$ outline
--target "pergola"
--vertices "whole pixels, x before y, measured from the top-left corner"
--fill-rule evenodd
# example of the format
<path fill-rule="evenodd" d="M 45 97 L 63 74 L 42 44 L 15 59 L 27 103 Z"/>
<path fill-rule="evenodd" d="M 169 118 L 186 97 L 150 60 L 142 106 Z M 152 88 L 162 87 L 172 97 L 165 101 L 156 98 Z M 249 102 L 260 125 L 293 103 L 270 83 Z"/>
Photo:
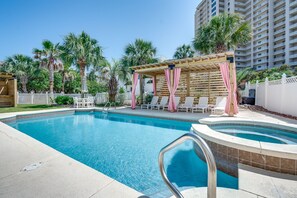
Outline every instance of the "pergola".
<path fill-rule="evenodd" d="M 133 72 L 132 89 L 132 100 L 135 101 L 135 89 L 138 77 L 142 77 L 144 75 L 153 77 L 154 95 L 161 96 L 170 96 L 172 100 L 168 102 L 171 103 L 175 95 L 181 97 L 181 102 L 184 102 L 185 97 L 190 96 L 195 97 L 196 104 L 201 96 L 205 96 L 209 98 L 209 104 L 215 104 L 215 98 L 219 96 L 228 96 L 226 108 L 225 112 L 232 116 L 237 113 L 236 90 L 236 75 L 234 59 L 234 52 L 225 52 L 227 53 L 214 54 L 190 58 L 173 60 L 169 60 L 159 63 L 149 64 L 131 67 Z M 135 108 L 135 106 L 132 101 L 132 108 Z M 172 112 L 175 110 L 173 107 Z"/>
<path fill-rule="evenodd" d="M 10 106 L 15 107 L 17 104 L 17 81 L 13 75 L 8 73 L 1 73 L 0 71 L 0 107 L 5 107 Z"/>

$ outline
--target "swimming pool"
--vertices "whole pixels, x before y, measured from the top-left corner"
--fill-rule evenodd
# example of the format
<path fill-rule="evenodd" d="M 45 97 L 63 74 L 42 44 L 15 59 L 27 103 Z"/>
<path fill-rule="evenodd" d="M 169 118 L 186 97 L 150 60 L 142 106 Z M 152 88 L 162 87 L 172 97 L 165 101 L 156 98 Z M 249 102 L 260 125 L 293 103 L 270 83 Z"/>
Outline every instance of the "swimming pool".
<path fill-rule="evenodd" d="M 158 155 L 161 148 L 185 133 L 189 132 L 192 123 L 186 122 L 143 117 L 109 113 L 108 115 L 97 112 L 91 113 L 77 113 L 63 116 L 22 119 L 8 124 L 22 132 L 79 161 L 141 192 L 148 195 L 167 190 L 167 188 L 163 182 L 158 167 Z M 200 186 L 207 186 L 207 168 L 205 162 L 199 159 L 195 153 L 191 142 L 187 142 L 165 155 L 165 165 L 169 179 L 179 187 Z M 234 188 L 237 188 L 237 178 L 231 176 L 222 172 L 218 171 L 218 186 Z"/>
<path fill-rule="evenodd" d="M 268 127 L 260 126 L 233 124 L 228 124 L 220 125 L 221 124 L 217 125 L 210 126 L 212 129 L 220 132 L 238 137 L 257 141 L 272 143 L 281 144 L 297 144 L 297 133 L 291 132 L 290 131 L 273 128 Z"/>

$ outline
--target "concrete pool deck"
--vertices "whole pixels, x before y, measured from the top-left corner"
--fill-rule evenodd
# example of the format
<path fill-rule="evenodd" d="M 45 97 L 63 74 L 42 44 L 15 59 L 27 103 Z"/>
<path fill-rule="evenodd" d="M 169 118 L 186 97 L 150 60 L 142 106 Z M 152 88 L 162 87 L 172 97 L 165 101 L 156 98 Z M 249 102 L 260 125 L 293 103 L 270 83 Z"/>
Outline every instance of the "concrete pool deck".
<path fill-rule="evenodd" d="M 42 143 L 0 122 L 0 197 L 36 197 L 140 197 L 142 194 L 91 168 L 65 155 Z M 153 110 L 139 110 L 141 109 L 132 110 L 129 108 L 120 108 L 118 109 L 111 109 L 110 112 L 120 113 L 134 115 L 193 121 L 197 121 L 202 118 L 213 117 L 221 117 L 219 116 L 211 116 L 207 113 L 187 113 L 183 112 L 175 113 Z M 242 118 L 251 119 L 267 120 L 278 123 L 280 122 L 284 123 L 297 124 L 297 120 L 292 120 L 266 113 L 258 112 L 253 112 L 246 109 L 241 109 L 237 117 Z M 266 185 L 264 191 L 275 192 L 275 189 L 279 191 L 283 189 L 275 187 L 276 183 L 271 184 L 272 178 L 266 175 L 264 179 L 261 180 L 261 185 L 256 189 L 257 185 L 254 184 L 258 182 L 254 180 L 253 186 L 247 182 L 241 182 L 243 190 L 247 191 L 263 197 L 271 197 L 270 193 L 261 192 L 261 186 L 264 182 Z M 27 115 L 39 113 L 50 113 L 77 110 L 72 108 L 64 108 L 66 109 L 35 111 L 33 112 L 23 112 L 0 114 L 0 119 L 9 118 L 14 118 L 21 115 Z M 287 184 L 288 187 L 292 186 L 296 188 L 297 184 L 297 178 L 287 180 L 282 180 L 282 184 Z M 245 174 L 245 180 L 255 177 L 245 172 Z M 102 108 L 93 108 L 99 112 Z M 267 189 L 268 183 L 272 190 Z M 276 193 L 274 197 L 280 197 Z M 289 192 L 291 193 L 295 196 L 295 192 Z M 232 119 L 227 117 L 225 119 Z"/>

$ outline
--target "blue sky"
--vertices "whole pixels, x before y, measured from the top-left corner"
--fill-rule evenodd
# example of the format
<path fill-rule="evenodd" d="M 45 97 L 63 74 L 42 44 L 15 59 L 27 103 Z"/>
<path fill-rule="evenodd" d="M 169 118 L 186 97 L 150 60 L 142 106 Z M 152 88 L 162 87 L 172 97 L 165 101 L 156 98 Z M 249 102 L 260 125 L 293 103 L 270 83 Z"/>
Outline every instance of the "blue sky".
<path fill-rule="evenodd" d="M 104 56 L 110 60 L 113 58 L 117 59 L 121 58 L 124 52 L 124 47 L 129 43 L 133 42 L 136 38 L 140 38 L 151 41 L 157 49 L 157 57 L 171 58 L 177 46 L 185 43 L 188 44 L 193 40 L 194 34 L 194 18 L 195 8 L 201 0 L 17 0 L 0 1 L 0 60 L 4 60 L 8 56 L 19 53 L 32 56 L 32 48 L 41 48 L 41 43 L 44 39 L 48 39 L 55 43 L 58 42 L 62 43 L 63 37 L 70 32 L 78 33 L 85 31 L 98 41 L 104 50 Z"/>

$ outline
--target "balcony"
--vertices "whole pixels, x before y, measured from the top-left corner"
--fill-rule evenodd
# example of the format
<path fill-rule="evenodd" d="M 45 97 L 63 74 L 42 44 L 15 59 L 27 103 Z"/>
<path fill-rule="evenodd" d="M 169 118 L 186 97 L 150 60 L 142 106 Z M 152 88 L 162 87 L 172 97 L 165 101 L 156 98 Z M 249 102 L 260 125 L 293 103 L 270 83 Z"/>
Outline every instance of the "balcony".
<path fill-rule="evenodd" d="M 260 35 L 260 34 L 255 35 L 256 39 L 255 37 L 253 41 L 256 42 L 262 39 L 264 39 L 268 37 L 268 35 L 266 32 L 265 34 L 261 34 L 261 38 L 260 36 L 259 38 L 258 35 Z"/>
<path fill-rule="evenodd" d="M 266 40 L 264 40 L 260 43 L 256 43 L 255 42 L 254 47 L 257 47 L 263 45 L 268 46 L 266 44 L 269 42 Z"/>
<path fill-rule="evenodd" d="M 297 43 L 297 38 L 293 39 L 291 39 L 290 42 L 291 44 L 296 43 Z"/>
<path fill-rule="evenodd" d="M 274 28 L 277 28 L 285 25 L 285 21 L 282 21 L 280 22 L 275 25 L 274 24 Z"/>
<path fill-rule="evenodd" d="M 280 41 L 285 39 L 285 35 L 284 35 L 274 38 L 275 43 L 276 41 Z"/>
<path fill-rule="evenodd" d="M 274 31 L 274 35 L 281 34 L 279 33 L 284 33 L 285 32 L 285 28 L 281 28 L 283 29 L 280 29 L 276 31 Z"/>
<path fill-rule="evenodd" d="M 289 14 L 291 14 L 295 12 L 297 12 L 297 7 L 296 7 L 292 9 L 290 9 Z"/>
<path fill-rule="evenodd" d="M 261 53 L 261 55 L 257 55 L 257 54 L 253 56 L 255 60 L 256 59 L 260 59 L 268 56 L 268 54 L 266 53 Z"/>
<path fill-rule="evenodd" d="M 278 7 L 283 5 L 285 2 L 284 0 L 279 0 L 281 1 L 277 1 L 274 5 L 274 8 L 278 8 Z"/>
<path fill-rule="evenodd" d="M 268 14 L 266 13 L 262 15 L 258 15 L 256 18 L 254 15 L 254 19 L 253 23 L 257 23 L 262 20 L 268 17 Z M 262 16 L 259 18 L 257 17 Z"/>
<path fill-rule="evenodd" d="M 280 15 L 274 18 L 274 21 L 277 21 L 281 19 L 285 18 L 285 14 L 281 14 L 283 15 Z"/>
<path fill-rule="evenodd" d="M 272 53 L 275 55 L 281 55 L 285 53 L 285 50 L 281 49 L 282 50 L 278 50 Z"/>
<path fill-rule="evenodd" d="M 294 31 L 290 31 L 290 36 L 294 36 L 297 35 L 297 31 L 296 30 Z"/>
<path fill-rule="evenodd" d="M 290 25 L 289 29 L 290 27 L 290 29 L 297 28 L 297 23 Z"/>
<path fill-rule="evenodd" d="M 296 51 L 297 50 L 297 46 L 293 46 L 295 47 L 291 47 L 290 46 L 289 51 Z"/>
<path fill-rule="evenodd" d="M 292 7 L 297 6 L 297 1 L 294 1 L 290 3 L 290 7 Z"/>
<path fill-rule="evenodd" d="M 280 43 L 275 45 L 274 44 L 274 49 L 277 48 L 281 47 L 285 47 L 285 43 Z"/>
<path fill-rule="evenodd" d="M 274 62 L 279 61 L 285 61 L 285 57 L 281 56 L 281 57 L 274 58 Z"/>
<path fill-rule="evenodd" d="M 292 59 L 297 58 L 297 53 L 295 54 L 293 54 L 289 55 L 289 58 Z"/>
<path fill-rule="evenodd" d="M 260 65 L 265 65 L 269 62 L 266 60 L 259 62 L 255 60 L 254 61 L 253 65 L 255 66 Z"/>
<path fill-rule="evenodd" d="M 285 7 L 280 7 L 280 8 L 274 11 L 274 16 L 279 15 L 277 14 L 281 14 L 280 13 L 285 11 Z"/>

